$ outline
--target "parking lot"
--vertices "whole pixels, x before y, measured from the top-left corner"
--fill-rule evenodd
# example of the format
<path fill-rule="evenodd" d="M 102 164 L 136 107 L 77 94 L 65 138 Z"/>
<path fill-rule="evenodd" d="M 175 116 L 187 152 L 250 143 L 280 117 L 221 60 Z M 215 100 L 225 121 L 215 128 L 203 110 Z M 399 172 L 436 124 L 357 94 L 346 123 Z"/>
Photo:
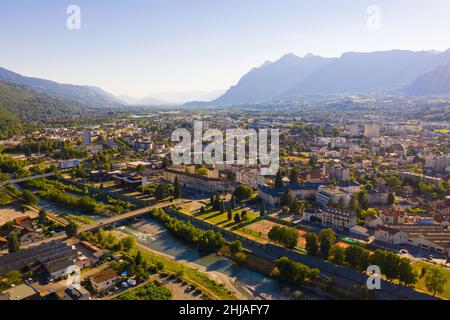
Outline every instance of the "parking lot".
<path fill-rule="evenodd" d="M 129 290 L 133 290 L 138 288 L 144 285 L 149 281 L 157 280 L 171 291 L 173 300 L 203 300 L 206 298 L 193 287 L 186 283 L 181 280 L 168 276 L 162 276 L 158 274 L 151 276 L 148 281 L 141 281 L 134 285 L 130 285 L 123 279 L 117 283 L 115 287 L 104 293 L 98 297 L 102 300 L 109 300 L 113 299 L 117 297 L 121 294 Z"/>
<path fill-rule="evenodd" d="M 444 265 L 450 268 L 450 261 L 449 257 L 445 254 L 441 254 L 431 250 L 408 245 L 390 245 L 378 242 L 374 242 L 373 245 L 378 248 L 384 249 L 396 252 L 412 260 L 425 260 L 430 263 L 438 265 Z"/>

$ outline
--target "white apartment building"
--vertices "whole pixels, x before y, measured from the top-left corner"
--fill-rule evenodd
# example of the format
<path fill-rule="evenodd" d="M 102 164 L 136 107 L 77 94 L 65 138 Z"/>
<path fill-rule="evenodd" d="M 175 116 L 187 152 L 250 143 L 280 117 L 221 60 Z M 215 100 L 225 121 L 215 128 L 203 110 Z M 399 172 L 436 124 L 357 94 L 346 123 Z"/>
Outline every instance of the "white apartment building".
<path fill-rule="evenodd" d="M 334 179 L 343 180 L 348 180 L 350 177 L 350 169 L 342 166 L 331 166 L 327 167 L 327 172 L 330 178 Z"/>
<path fill-rule="evenodd" d="M 92 136 L 90 131 L 84 131 L 83 134 L 83 144 L 85 145 L 89 145 L 91 144 L 91 140 Z"/>
<path fill-rule="evenodd" d="M 359 125 L 357 124 L 353 124 L 349 126 L 348 130 L 351 137 L 358 137 L 360 134 L 359 129 Z"/>
<path fill-rule="evenodd" d="M 76 159 L 72 159 L 70 160 L 62 160 L 58 162 L 58 166 L 61 170 L 73 168 L 80 166 L 80 160 Z"/>
<path fill-rule="evenodd" d="M 321 206 L 326 207 L 330 200 L 331 200 L 336 203 L 342 198 L 343 199 L 345 204 L 347 205 L 348 204 L 350 200 L 351 194 L 345 192 L 337 188 L 333 188 L 325 186 L 320 186 L 317 193 L 316 199 L 316 203 Z"/>
<path fill-rule="evenodd" d="M 332 208 L 326 207 L 322 209 L 312 208 L 308 209 L 303 212 L 303 219 L 310 222 L 323 224 L 322 226 L 331 228 L 337 230 L 347 232 L 356 225 L 357 221 L 355 213 L 344 211 L 339 210 Z"/>
<path fill-rule="evenodd" d="M 437 157 L 433 155 L 429 155 L 425 157 L 425 166 L 423 167 L 427 168 L 432 169 L 439 172 L 444 172 L 449 166 L 450 168 L 450 155 L 441 156 Z"/>
<path fill-rule="evenodd" d="M 365 124 L 364 127 L 364 136 L 367 138 L 379 138 L 380 136 L 380 126 L 379 124 L 375 124 L 371 123 L 369 124 Z"/>
<path fill-rule="evenodd" d="M 172 169 L 167 169 L 163 171 L 163 179 L 171 183 L 175 183 L 175 178 L 178 178 L 181 188 L 189 192 L 199 193 L 204 194 L 209 194 L 222 193 L 233 192 L 236 186 L 236 183 L 230 180 L 225 179 L 218 177 L 204 176 L 192 173 L 189 173 Z"/>

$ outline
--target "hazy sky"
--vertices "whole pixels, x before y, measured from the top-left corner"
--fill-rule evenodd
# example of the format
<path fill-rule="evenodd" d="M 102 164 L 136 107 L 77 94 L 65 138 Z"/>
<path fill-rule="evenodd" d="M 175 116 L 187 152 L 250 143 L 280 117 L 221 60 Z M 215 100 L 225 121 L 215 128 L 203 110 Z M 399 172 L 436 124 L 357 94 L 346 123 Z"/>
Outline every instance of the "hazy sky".
<path fill-rule="evenodd" d="M 0 66 L 24 74 L 69 83 L 97 85 L 115 94 L 124 94 L 139 97 L 159 92 L 206 91 L 225 89 L 236 83 L 243 74 L 253 67 L 291 52 L 302 56 L 309 52 L 325 56 L 337 56 L 347 51 L 369 51 L 394 49 L 431 50 L 444 50 L 450 47 L 450 0 L 342 0 L 338 1 L 318 0 L 99 0 L 2 0 L 0 4 Z M 81 30 L 67 30 L 67 7 L 72 4 L 78 5 L 81 10 Z M 369 16 L 366 11 L 370 5 L 377 5 L 381 10 L 381 29 L 368 28 L 366 24 Z"/>

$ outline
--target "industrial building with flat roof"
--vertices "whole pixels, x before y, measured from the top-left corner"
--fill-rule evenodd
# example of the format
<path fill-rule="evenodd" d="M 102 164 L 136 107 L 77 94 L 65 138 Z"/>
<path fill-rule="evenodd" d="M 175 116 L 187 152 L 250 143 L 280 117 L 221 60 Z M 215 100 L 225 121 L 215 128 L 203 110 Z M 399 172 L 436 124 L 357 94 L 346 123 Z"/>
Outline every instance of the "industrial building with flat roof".
<path fill-rule="evenodd" d="M 56 265 L 65 268 L 70 263 L 74 261 L 77 256 L 77 250 L 60 240 L 57 240 L 42 244 L 38 246 L 32 247 L 12 253 L 6 255 L 0 256 L 0 276 L 14 270 L 19 270 L 36 263 L 41 263 L 51 275 L 60 270 L 55 270 Z"/>

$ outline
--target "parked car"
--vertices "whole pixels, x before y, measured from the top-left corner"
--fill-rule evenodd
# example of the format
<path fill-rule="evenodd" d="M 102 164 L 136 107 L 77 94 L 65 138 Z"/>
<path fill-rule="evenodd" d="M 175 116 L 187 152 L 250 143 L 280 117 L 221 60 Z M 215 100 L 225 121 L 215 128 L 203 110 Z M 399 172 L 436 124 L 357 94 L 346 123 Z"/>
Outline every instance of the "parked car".
<path fill-rule="evenodd" d="M 402 249 L 398 252 L 401 254 L 408 254 L 408 250 L 404 249 Z"/>
<path fill-rule="evenodd" d="M 134 279 L 128 279 L 127 282 L 130 286 L 135 286 L 137 283 L 138 282 Z"/>
<path fill-rule="evenodd" d="M 190 286 L 186 288 L 185 291 L 187 293 L 192 292 L 195 288 L 192 286 Z"/>

